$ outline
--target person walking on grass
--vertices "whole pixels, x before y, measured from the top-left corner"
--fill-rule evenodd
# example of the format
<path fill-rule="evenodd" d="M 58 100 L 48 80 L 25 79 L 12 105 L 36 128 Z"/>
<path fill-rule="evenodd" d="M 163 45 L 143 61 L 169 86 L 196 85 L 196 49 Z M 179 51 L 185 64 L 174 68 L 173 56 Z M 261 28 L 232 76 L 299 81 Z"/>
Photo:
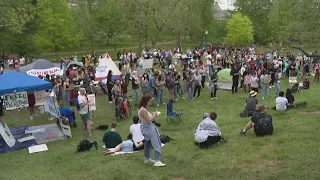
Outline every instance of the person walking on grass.
<path fill-rule="evenodd" d="M 160 161 L 161 157 L 161 146 L 160 135 L 157 126 L 152 122 L 158 114 L 157 112 L 149 113 L 148 109 L 152 103 L 152 99 L 150 95 L 144 95 L 141 99 L 139 106 L 139 108 L 138 115 L 141 122 L 141 127 L 140 125 L 141 132 L 144 137 L 145 141 L 144 142 L 144 156 L 145 160 L 144 163 L 154 163 L 155 168 L 156 167 L 161 167 L 167 165 Z M 150 155 L 151 145 L 155 151 L 155 160 L 150 159 Z"/>

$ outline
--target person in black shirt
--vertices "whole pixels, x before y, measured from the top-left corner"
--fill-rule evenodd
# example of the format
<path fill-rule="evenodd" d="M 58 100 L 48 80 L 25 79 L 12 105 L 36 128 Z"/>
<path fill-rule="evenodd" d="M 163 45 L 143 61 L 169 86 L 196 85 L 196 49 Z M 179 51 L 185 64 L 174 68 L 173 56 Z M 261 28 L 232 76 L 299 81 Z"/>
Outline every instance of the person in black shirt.
<path fill-rule="evenodd" d="M 232 76 L 232 80 L 233 82 L 232 87 L 232 91 L 233 95 L 235 93 L 237 93 L 237 89 L 239 81 L 239 70 L 237 66 L 238 65 L 233 65 L 231 70 L 230 72 L 230 76 Z"/>
<path fill-rule="evenodd" d="M 209 86 L 211 93 L 211 100 L 213 100 L 213 98 L 217 100 L 216 94 L 218 86 L 217 82 L 218 78 L 217 73 L 217 69 L 215 69 L 214 73 L 212 73 L 211 77 L 210 75 L 210 79 L 211 83 L 210 81 Z"/>
<path fill-rule="evenodd" d="M 265 105 L 260 105 L 258 109 L 258 113 L 257 113 L 252 116 L 250 121 L 249 122 L 243 130 L 241 130 L 240 134 L 242 135 L 246 135 L 246 133 L 249 129 L 253 128 L 255 123 L 257 123 L 259 119 L 266 118 L 267 118 L 271 119 L 271 123 L 272 123 L 272 116 L 267 114 L 267 106 Z"/>
<path fill-rule="evenodd" d="M 288 88 L 286 91 L 286 97 L 288 101 L 287 108 L 293 108 L 294 102 L 295 98 L 294 100 L 294 97 L 291 92 L 291 89 Z"/>
<path fill-rule="evenodd" d="M 112 80 L 112 72 L 113 71 L 109 70 L 107 78 L 107 83 L 108 95 L 109 103 L 112 103 L 113 99 L 112 98 L 112 90 L 114 83 Z"/>

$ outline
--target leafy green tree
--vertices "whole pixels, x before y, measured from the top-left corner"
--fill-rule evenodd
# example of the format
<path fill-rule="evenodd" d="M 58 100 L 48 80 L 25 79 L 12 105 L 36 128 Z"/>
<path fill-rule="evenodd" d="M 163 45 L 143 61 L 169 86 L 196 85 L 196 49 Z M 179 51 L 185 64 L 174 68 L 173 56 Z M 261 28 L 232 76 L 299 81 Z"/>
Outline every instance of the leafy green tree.
<path fill-rule="evenodd" d="M 253 33 L 253 26 L 251 21 L 247 16 L 243 16 L 240 12 L 233 14 L 232 18 L 228 21 L 227 26 L 227 32 L 228 30 L 227 36 L 225 40 L 225 43 L 239 46 L 244 45 L 246 45 L 254 42 Z"/>
<path fill-rule="evenodd" d="M 235 3 L 235 7 L 237 8 L 237 12 L 241 12 L 245 16 L 249 17 L 253 24 L 254 28 L 254 33 L 255 42 L 259 43 L 260 44 L 265 44 L 268 42 L 268 38 L 270 35 L 270 30 L 268 22 L 269 22 L 268 17 L 269 12 L 272 4 L 272 0 L 236 0 Z M 281 0 L 275 0 L 278 1 L 283 1 Z"/>
<path fill-rule="evenodd" d="M 37 32 L 34 36 L 33 39 L 37 47 L 44 50 L 53 50 L 56 55 L 58 61 L 58 52 L 77 45 L 79 41 L 82 37 L 82 35 L 76 27 L 76 24 L 71 14 L 71 12 L 67 4 L 64 0 L 43 0 L 43 8 L 39 14 L 40 19 L 39 22 L 39 27 Z"/>

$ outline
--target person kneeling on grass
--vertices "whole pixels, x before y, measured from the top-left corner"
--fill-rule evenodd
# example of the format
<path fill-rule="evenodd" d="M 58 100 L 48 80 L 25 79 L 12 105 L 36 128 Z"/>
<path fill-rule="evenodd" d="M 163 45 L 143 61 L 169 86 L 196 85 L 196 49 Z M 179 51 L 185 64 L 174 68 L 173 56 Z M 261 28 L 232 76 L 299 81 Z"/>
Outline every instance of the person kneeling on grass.
<path fill-rule="evenodd" d="M 116 146 L 113 151 L 108 150 L 104 152 L 105 156 L 107 154 L 113 154 L 113 153 L 122 151 L 123 152 L 132 152 L 137 151 L 143 146 L 143 142 L 134 142 L 132 139 L 132 135 L 131 133 L 127 136 L 127 140 L 122 142 L 122 143 Z"/>
<path fill-rule="evenodd" d="M 267 112 L 267 106 L 265 105 L 260 105 L 258 109 L 258 113 L 254 114 L 251 118 L 250 122 L 247 125 L 240 133 L 242 135 L 246 135 L 246 133 L 249 129 L 254 128 L 254 129 L 256 136 L 260 136 L 271 135 L 273 134 L 273 130 L 272 119 L 271 115 L 268 115 Z"/>
<path fill-rule="evenodd" d="M 219 127 L 217 125 L 215 121 L 217 117 L 217 113 L 213 112 L 209 114 L 207 113 L 204 114 L 202 122 L 198 125 L 195 136 L 195 144 L 199 146 L 201 148 L 207 148 L 211 145 L 215 144 L 221 141 L 222 140 L 221 135 L 221 131 Z"/>

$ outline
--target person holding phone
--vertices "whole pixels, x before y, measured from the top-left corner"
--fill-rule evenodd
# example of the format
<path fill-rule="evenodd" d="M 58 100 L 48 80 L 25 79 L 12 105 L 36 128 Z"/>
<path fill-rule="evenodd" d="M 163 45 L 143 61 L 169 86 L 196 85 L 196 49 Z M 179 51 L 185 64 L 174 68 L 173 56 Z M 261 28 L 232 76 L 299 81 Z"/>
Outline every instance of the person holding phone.
<path fill-rule="evenodd" d="M 153 122 L 155 118 L 159 113 L 157 112 L 149 113 L 148 109 L 152 103 L 152 97 L 149 95 L 144 95 L 141 99 L 139 106 L 138 116 L 141 122 L 141 127 L 140 125 L 141 132 L 144 137 L 145 141 L 144 142 L 144 156 L 145 160 L 144 163 L 154 163 L 155 168 L 156 167 L 161 167 L 167 165 L 160 161 L 161 157 L 161 146 L 160 135 L 157 126 Z M 155 160 L 150 159 L 150 153 L 151 145 L 155 151 Z"/>

